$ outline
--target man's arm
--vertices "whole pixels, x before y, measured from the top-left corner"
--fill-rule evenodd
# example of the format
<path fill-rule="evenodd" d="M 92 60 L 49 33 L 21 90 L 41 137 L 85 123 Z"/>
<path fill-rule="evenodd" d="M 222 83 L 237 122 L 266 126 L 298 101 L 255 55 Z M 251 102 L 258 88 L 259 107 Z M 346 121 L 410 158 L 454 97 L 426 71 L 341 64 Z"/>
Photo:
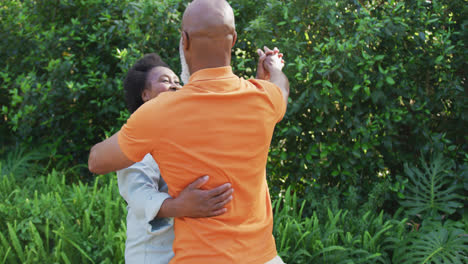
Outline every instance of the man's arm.
<path fill-rule="evenodd" d="M 118 143 L 118 132 L 106 140 L 105 140 L 93 146 L 91 149 L 88 161 L 88 167 L 91 172 L 98 174 L 105 174 L 110 172 L 119 170 L 130 166 L 135 163 L 126 157 L 122 151 Z"/>
<path fill-rule="evenodd" d="M 232 196 L 233 190 L 230 183 L 226 183 L 210 190 L 203 190 L 199 188 L 206 183 L 210 177 L 205 176 L 199 178 L 189 185 L 180 193 L 178 197 L 165 199 L 160 208 L 157 217 L 190 217 L 194 218 L 203 217 L 211 217 L 220 215 L 226 213 L 227 209 L 223 207 L 232 200 Z"/>
<path fill-rule="evenodd" d="M 151 156 L 147 155 L 142 161 L 117 172 L 119 191 L 122 196 L 131 208 L 133 213 L 139 218 L 144 218 L 148 223 L 157 217 L 210 217 L 219 215 L 224 213 L 228 210 L 224 207 L 232 198 L 232 194 L 233 190 L 229 184 L 224 184 L 210 190 L 204 190 L 200 189 L 208 180 L 208 176 L 201 177 L 190 184 L 181 192 L 177 198 L 173 198 L 166 192 L 160 190 L 162 180 L 158 166 Z"/>
<path fill-rule="evenodd" d="M 268 80 L 276 85 L 280 88 L 282 95 L 287 106 L 289 94 L 289 82 L 287 76 L 281 71 L 284 66 L 283 54 L 276 48 L 272 50 L 265 46 L 264 48 L 265 52 L 260 49 L 256 50 L 259 56 L 259 61 L 257 71 L 257 78 L 260 79 Z"/>
<path fill-rule="evenodd" d="M 288 104 L 289 91 L 290 91 L 289 87 L 289 83 L 288 79 L 284 73 L 280 70 L 273 68 L 269 70 L 270 74 L 270 82 L 274 83 L 275 84 L 280 88 L 286 105 Z"/>

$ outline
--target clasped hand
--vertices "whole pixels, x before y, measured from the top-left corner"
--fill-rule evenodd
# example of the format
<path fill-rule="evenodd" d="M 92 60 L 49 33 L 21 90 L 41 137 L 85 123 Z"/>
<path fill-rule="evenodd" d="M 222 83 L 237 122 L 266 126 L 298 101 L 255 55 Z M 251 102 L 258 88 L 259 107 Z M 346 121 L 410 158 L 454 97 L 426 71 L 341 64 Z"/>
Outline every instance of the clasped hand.
<path fill-rule="evenodd" d="M 270 80 L 271 74 L 275 74 L 277 71 L 281 72 L 284 66 L 283 53 L 280 53 L 279 49 L 275 47 L 273 50 L 269 49 L 268 47 L 264 46 L 264 50 L 258 49 L 257 54 L 259 55 L 259 59 L 257 69 L 257 74 L 256 78 L 264 80 Z"/>

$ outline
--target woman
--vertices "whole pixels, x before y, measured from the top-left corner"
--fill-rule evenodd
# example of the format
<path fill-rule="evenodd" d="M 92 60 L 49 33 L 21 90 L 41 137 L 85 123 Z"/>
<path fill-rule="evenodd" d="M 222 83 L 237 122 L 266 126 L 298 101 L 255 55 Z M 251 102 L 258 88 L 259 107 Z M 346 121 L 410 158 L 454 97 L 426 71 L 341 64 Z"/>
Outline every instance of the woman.
<path fill-rule="evenodd" d="M 212 190 L 204 190 L 198 189 L 208 181 L 208 176 L 201 177 L 185 188 L 177 198 L 171 198 L 167 192 L 168 188 L 161 176 L 158 166 L 151 155 L 147 154 L 142 161 L 117 172 L 120 195 L 128 202 L 127 227 L 127 236 L 125 254 L 125 263 L 138 263 L 167 264 L 173 256 L 172 245 L 174 238 L 172 217 L 207 217 L 219 215 L 226 212 L 225 206 L 232 198 L 230 184 L 224 184 Z M 161 59 L 158 55 L 153 53 L 146 55 L 135 63 L 128 73 L 124 81 L 125 98 L 128 109 L 132 113 L 144 103 L 156 97 L 162 92 L 175 91 L 181 88 L 179 78 Z"/>

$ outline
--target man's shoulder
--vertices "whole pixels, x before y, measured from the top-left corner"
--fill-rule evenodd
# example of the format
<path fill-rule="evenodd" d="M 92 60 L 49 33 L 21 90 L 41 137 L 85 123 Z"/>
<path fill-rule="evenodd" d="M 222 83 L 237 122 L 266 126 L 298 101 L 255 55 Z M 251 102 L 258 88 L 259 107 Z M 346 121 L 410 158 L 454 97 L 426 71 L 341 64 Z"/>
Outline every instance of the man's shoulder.
<path fill-rule="evenodd" d="M 276 85 L 273 83 L 269 81 L 257 79 L 250 79 L 245 81 L 249 83 L 249 85 L 250 85 L 254 87 L 261 92 L 266 94 L 268 97 L 275 98 L 275 102 L 277 97 L 282 97 L 282 93 L 280 88 Z"/>
<path fill-rule="evenodd" d="M 248 82 L 249 82 L 262 92 L 270 101 L 276 110 L 279 114 L 280 118 L 281 119 L 284 114 L 286 110 L 286 106 L 281 89 L 280 87 L 279 87 L 275 84 L 269 81 L 257 79 L 249 79 Z"/>
<path fill-rule="evenodd" d="M 258 79 L 247 79 L 249 80 L 245 80 L 258 88 L 258 89 L 270 91 L 271 90 L 278 90 L 279 92 L 280 88 L 278 86 L 273 83 L 269 81 Z"/>

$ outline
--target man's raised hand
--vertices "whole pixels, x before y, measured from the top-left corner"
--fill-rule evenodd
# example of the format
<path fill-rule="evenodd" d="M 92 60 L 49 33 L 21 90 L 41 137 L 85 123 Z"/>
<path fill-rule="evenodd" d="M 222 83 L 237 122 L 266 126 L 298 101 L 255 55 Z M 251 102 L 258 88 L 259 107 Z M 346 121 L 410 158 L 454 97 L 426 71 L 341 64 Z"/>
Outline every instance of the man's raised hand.
<path fill-rule="evenodd" d="M 256 50 L 259 56 L 259 62 L 257 72 L 257 79 L 267 80 L 277 85 L 280 89 L 284 100 L 287 106 L 289 94 L 289 82 L 287 77 L 282 71 L 284 64 L 283 55 L 276 47 L 272 50 L 265 46 L 263 51 L 260 49 Z"/>
<path fill-rule="evenodd" d="M 270 60 L 272 60 L 276 63 L 279 58 L 280 65 L 282 62 L 282 65 L 280 71 L 284 66 L 284 60 L 282 59 L 283 55 L 284 54 L 280 53 L 279 49 L 275 47 L 273 50 L 271 50 L 265 46 L 264 49 L 266 50 L 264 51 L 260 49 L 257 50 L 257 54 L 259 55 L 259 59 L 257 69 L 257 74 L 256 78 L 259 79 L 266 80 L 270 80 L 270 74 L 269 70 L 265 67 L 265 61 L 267 61 L 267 64 L 271 64 Z"/>

